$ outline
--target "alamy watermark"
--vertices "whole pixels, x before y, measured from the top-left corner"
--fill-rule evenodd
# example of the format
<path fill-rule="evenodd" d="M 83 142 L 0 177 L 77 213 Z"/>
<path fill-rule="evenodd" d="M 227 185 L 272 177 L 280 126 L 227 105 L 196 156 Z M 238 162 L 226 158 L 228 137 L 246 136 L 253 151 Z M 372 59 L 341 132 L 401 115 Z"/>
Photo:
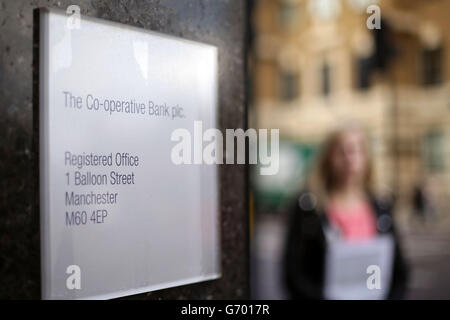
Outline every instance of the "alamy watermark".
<path fill-rule="evenodd" d="M 66 14 L 68 15 L 67 19 L 66 26 L 69 30 L 78 29 L 80 29 L 81 25 L 81 10 L 79 6 L 77 5 L 69 5 L 66 10 Z"/>
<path fill-rule="evenodd" d="M 380 29 L 381 29 L 381 10 L 379 6 L 374 4 L 367 7 L 366 12 L 368 14 L 372 14 L 367 18 L 366 23 L 366 25 L 369 30 Z"/>
<path fill-rule="evenodd" d="M 66 278 L 66 288 L 69 290 L 80 290 L 81 288 L 81 268 L 77 265 L 69 265 L 66 269 L 66 274 L 70 275 Z"/>
<path fill-rule="evenodd" d="M 173 147 L 171 153 L 171 159 L 173 163 L 178 165 L 185 164 L 246 164 L 246 141 L 248 138 L 248 164 L 260 164 L 260 175 L 274 175 L 278 173 L 279 167 L 279 129 L 270 129 L 270 152 L 269 154 L 268 129 L 257 129 L 250 128 L 245 131 L 242 129 L 225 129 L 225 144 L 224 137 L 221 131 L 215 128 L 211 128 L 203 130 L 203 121 L 194 121 L 193 136 L 187 128 L 179 128 L 174 130 L 171 135 L 171 141 L 177 142 Z M 224 146 L 225 148 L 225 158 L 224 155 Z"/>
<path fill-rule="evenodd" d="M 380 290 L 381 288 L 381 268 L 377 265 L 369 265 L 366 270 L 366 273 L 370 275 L 367 279 L 366 284 L 367 288 L 370 290 L 375 290 L 373 289 Z"/>

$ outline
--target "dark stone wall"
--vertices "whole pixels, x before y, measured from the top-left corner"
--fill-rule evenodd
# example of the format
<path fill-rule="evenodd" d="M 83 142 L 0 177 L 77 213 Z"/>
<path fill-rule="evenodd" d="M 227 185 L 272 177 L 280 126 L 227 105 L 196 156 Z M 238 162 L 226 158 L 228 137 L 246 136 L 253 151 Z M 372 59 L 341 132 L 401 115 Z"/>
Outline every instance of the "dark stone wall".
<path fill-rule="evenodd" d="M 84 0 L 54 1 L 34 0 L 14 1 L 0 0 L 0 223 L 0 298 L 25 299 L 40 299 L 40 252 L 39 213 L 36 195 L 38 191 L 37 176 L 38 155 L 34 152 L 37 134 L 33 124 L 37 114 L 33 114 L 33 9 L 40 7 L 49 7 L 65 9 L 72 4 L 80 5 L 82 15 L 88 15 L 212 44 L 219 48 L 219 122 L 221 128 L 246 128 L 245 63 L 246 1 L 236 0 L 139 0 L 122 1 Z M 163 290 L 131 297 L 155 299 L 183 298 L 204 299 L 247 298 L 249 294 L 248 275 L 248 241 L 247 170 L 245 166 L 229 165 L 220 167 L 220 193 L 222 254 L 222 279 Z"/>

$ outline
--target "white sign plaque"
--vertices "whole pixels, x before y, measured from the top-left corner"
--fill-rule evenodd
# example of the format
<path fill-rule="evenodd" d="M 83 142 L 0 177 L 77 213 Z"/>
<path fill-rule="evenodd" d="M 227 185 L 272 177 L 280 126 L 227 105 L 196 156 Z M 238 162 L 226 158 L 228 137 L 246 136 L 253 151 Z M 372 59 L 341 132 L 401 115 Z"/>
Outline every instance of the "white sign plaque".
<path fill-rule="evenodd" d="M 170 158 L 175 143 L 170 137 L 175 129 L 184 128 L 194 133 L 194 122 L 202 121 L 203 129 L 216 128 L 217 90 L 217 51 L 216 47 L 93 18 L 82 17 L 76 24 L 65 12 L 42 9 L 40 14 L 40 187 L 43 299 L 103 299 L 141 293 L 220 277 L 220 255 L 217 169 L 215 165 L 176 165 Z"/>

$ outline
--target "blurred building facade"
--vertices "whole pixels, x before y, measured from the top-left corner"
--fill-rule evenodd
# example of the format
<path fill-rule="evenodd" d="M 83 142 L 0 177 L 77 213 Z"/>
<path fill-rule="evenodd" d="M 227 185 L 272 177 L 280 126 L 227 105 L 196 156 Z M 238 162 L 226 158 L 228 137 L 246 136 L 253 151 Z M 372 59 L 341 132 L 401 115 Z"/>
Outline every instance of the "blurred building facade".
<path fill-rule="evenodd" d="M 398 204 L 408 213 L 413 186 L 426 180 L 435 198 L 441 213 L 445 213 L 450 192 L 450 90 L 450 0 L 255 0 L 253 17 L 254 39 L 250 61 L 252 104 L 250 118 L 252 126 L 263 128 L 279 128 L 282 139 L 313 148 L 317 147 L 331 130 L 351 122 L 357 122 L 367 130 L 372 145 L 375 185 L 378 190 L 398 196 Z M 375 11 L 366 11 L 371 4 L 376 4 L 380 10 L 382 22 L 381 30 L 369 30 L 365 22 Z"/>

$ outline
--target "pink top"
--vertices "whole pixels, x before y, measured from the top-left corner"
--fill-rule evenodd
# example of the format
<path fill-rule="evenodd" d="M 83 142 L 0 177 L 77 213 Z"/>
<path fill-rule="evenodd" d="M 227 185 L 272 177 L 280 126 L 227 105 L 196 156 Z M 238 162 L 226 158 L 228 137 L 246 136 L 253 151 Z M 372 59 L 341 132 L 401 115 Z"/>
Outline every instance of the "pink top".
<path fill-rule="evenodd" d="M 376 227 L 376 222 L 374 214 L 370 206 L 366 203 L 362 203 L 362 204 L 350 210 L 341 208 L 331 203 L 328 208 L 328 217 L 332 225 L 340 230 L 341 234 L 345 240 L 360 242 L 371 239 L 376 236 L 377 232 Z"/>

